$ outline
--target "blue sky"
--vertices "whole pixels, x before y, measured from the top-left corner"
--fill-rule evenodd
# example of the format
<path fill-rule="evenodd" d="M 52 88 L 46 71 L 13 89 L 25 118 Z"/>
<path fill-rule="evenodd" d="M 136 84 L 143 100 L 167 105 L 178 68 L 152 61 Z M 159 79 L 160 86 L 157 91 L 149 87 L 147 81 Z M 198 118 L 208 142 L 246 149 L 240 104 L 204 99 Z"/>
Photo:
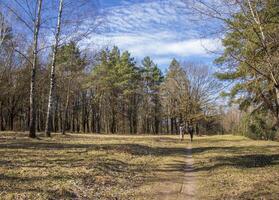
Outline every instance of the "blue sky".
<path fill-rule="evenodd" d="M 99 22 L 94 14 L 100 14 L 101 22 L 94 34 L 91 35 L 83 41 L 86 46 L 94 50 L 105 47 L 116 45 L 122 50 L 128 50 L 138 63 L 146 56 L 150 56 L 164 72 L 173 58 L 183 62 L 185 61 L 203 63 L 211 65 L 216 55 L 208 52 L 221 47 L 220 40 L 208 33 L 207 27 L 210 23 L 207 21 L 202 21 L 193 20 L 193 16 L 189 15 L 185 4 L 186 0 L 89 0 L 80 0 L 80 5 L 84 1 L 88 2 L 91 6 L 82 7 L 82 13 L 80 9 L 70 6 L 64 15 L 64 20 L 70 19 L 78 22 L 81 20 L 86 23 L 80 23 L 78 30 L 82 28 L 94 27 Z M 45 43 L 53 40 L 53 33 L 55 29 L 56 18 L 47 17 L 56 13 L 58 0 L 46 0 L 44 4 L 44 8 L 48 8 L 43 17 L 51 19 L 41 32 L 40 36 L 45 39 Z M 22 10 L 14 1 L 6 0 L 1 0 L 8 4 L 12 4 L 16 9 Z M 72 2 L 72 6 L 77 4 L 77 0 L 67 0 L 66 2 Z M 63 26 L 62 31 L 66 32 L 70 30 Z M 14 29 L 18 29 L 17 23 L 14 22 Z M 100 10 L 96 13 L 96 7 Z M 32 33 L 29 38 L 32 40 Z M 24 5 L 25 0 L 21 0 Z M 28 23 L 32 23 L 29 19 Z M 76 34 L 70 33 L 74 36 Z"/>
<path fill-rule="evenodd" d="M 138 62 L 145 56 L 150 56 L 164 71 L 167 67 L 173 57 L 181 61 L 186 61 L 204 63 L 211 65 L 216 55 L 208 52 L 220 47 L 220 41 L 213 37 L 207 37 L 201 24 L 196 21 L 191 20 L 184 3 L 180 0 L 99 0 L 99 6 L 105 18 L 97 34 L 92 35 L 87 41 L 102 46 L 110 46 L 115 45 L 119 46 L 121 50 L 128 50 Z"/>

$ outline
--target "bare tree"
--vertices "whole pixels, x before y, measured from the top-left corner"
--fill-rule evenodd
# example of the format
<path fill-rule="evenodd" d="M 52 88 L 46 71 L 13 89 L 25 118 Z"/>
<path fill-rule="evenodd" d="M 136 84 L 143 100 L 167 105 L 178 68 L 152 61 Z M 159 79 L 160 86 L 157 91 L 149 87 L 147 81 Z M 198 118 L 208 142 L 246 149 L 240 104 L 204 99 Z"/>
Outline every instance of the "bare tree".
<path fill-rule="evenodd" d="M 36 137 L 36 76 L 37 66 L 38 56 L 37 58 L 38 52 L 38 41 L 40 28 L 41 22 L 41 16 L 42 4 L 42 0 L 38 0 L 38 7 L 35 25 L 34 27 L 33 46 L 33 59 L 31 75 L 30 95 L 30 124 L 29 137 L 34 138 Z"/>
<path fill-rule="evenodd" d="M 0 11 L 0 51 L 1 51 L 3 44 L 9 34 L 10 27 L 8 26 L 2 13 Z"/>
<path fill-rule="evenodd" d="M 55 86 L 55 76 L 56 60 L 58 47 L 59 43 L 61 26 L 61 21 L 63 10 L 63 0 L 60 0 L 59 10 L 58 14 L 57 27 L 56 31 L 55 40 L 53 48 L 52 63 L 51 68 L 50 87 L 48 105 L 47 112 L 46 125 L 45 132 L 48 137 L 52 136 L 51 135 L 51 130 L 50 130 L 53 105 L 54 92 Z"/>

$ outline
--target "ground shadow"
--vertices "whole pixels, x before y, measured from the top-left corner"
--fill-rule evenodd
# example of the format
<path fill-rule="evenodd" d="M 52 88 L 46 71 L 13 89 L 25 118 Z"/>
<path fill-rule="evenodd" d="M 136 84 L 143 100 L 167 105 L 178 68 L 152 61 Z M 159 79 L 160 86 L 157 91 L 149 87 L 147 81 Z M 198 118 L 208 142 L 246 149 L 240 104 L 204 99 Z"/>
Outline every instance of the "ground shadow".
<path fill-rule="evenodd" d="M 121 143 L 117 141 L 113 144 L 90 144 L 84 143 L 76 144 L 51 141 L 42 140 L 36 141 L 28 139 L 21 138 L 14 140 L 11 139 L 0 144 L 0 165 L 10 168 L 26 167 L 35 168 L 45 168 L 55 166 L 68 168 L 79 167 L 85 167 L 90 171 L 97 171 L 112 177 L 122 177 L 131 180 L 131 187 L 136 187 L 144 181 L 144 183 L 159 181 L 164 182 L 167 177 L 153 177 L 149 176 L 141 177 L 138 182 L 133 177 L 138 174 L 145 175 L 144 172 L 162 172 L 179 173 L 178 175 L 189 172 L 189 168 L 183 160 L 176 160 L 164 167 L 158 166 L 136 164 L 132 164 L 128 161 L 123 161 L 116 159 L 110 159 L 102 157 L 103 156 L 91 158 L 84 156 L 90 151 L 103 151 L 108 154 L 111 153 L 124 153 L 136 156 L 153 156 L 157 157 L 178 156 L 186 156 L 188 151 L 186 147 L 174 147 L 168 146 L 164 147 L 152 146 L 141 144 L 135 144 L 128 140 L 127 143 Z M 237 168 L 254 168 L 279 165 L 279 154 L 268 155 L 268 154 L 253 153 L 252 149 L 260 148 L 264 151 L 268 151 L 270 148 L 279 147 L 270 145 L 261 147 L 251 146 L 246 146 L 242 147 L 236 146 L 221 146 L 193 147 L 192 152 L 193 156 L 204 153 L 215 152 L 219 153 L 226 152 L 228 156 L 221 156 L 213 157 L 211 161 L 204 166 L 200 167 L 195 165 L 190 168 L 194 172 L 215 170 L 221 167 L 231 166 Z M 8 176 L 4 174 L 0 175 L 0 179 L 11 182 L 30 182 L 30 184 L 45 179 L 44 177 L 34 177 L 29 179 L 25 177 L 15 176 Z M 53 176 L 48 178 L 52 180 L 73 179 L 81 179 L 83 184 L 89 188 L 94 182 L 94 176 L 85 174 L 79 177 Z M 151 139 L 157 142 L 173 143 L 178 143 L 179 141 L 165 137 Z M 109 179 L 104 182 L 104 187 L 110 186 L 116 184 L 123 184 L 123 188 L 126 183 L 116 183 L 117 180 Z M 46 157 L 40 157 L 37 155 L 38 151 L 53 151 L 51 152 L 42 152 Z M 29 161 L 12 159 L 27 156 Z M 56 152 L 60 151 L 67 151 L 62 155 Z M 2 189 L 2 191 L 7 191 L 7 189 Z M 172 181 L 180 181 L 178 179 Z M 69 196 L 73 195 L 69 192 Z M 123 141 L 123 138 L 118 139 Z"/>
<path fill-rule="evenodd" d="M 129 143 L 111 144 L 74 144 L 68 143 L 50 142 L 46 142 L 40 141 L 36 142 L 24 141 L 16 140 L 9 143 L 0 143 L 0 149 L 12 149 L 16 150 L 21 149 L 32 150 L 49 150 L 47 151 L 56 150 L 76 150 L 72 153 L 84 153 L 90 150 L 111 151 L 123 152 L 128 153 L 132 155 L 142 156 L 146 155 L 159 156 L 182 155 L 185 155 L 187 150 L 184 148 L 159 147 L 152 147 L 145 145 Z"/>
<path fill-rule="evenodd" d="M 267 154 L 248 154 L 246 155 L 237 155 L 229 156 L 223 157 L 225 156 L 216 157 L 214 160 L 217 164 L 210 167 L 210 169 L 212 169 L 219 166 L 232 166 L 238 168 L 253 168 L 270 166 L 275 165 L 279 165 L 279 154 L 265 155 Z"/>

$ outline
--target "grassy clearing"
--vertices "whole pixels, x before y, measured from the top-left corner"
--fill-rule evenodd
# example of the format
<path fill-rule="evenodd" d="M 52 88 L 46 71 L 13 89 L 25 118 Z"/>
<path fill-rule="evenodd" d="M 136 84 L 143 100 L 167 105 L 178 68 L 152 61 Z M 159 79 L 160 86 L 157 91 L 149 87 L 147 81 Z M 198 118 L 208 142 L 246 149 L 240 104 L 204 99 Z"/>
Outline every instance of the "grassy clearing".
<path fill-rule="evenodd" d="M 138 136 L 131 136 L 67 135 L 68 136 L 56 135 L 50 139 L 42 137 L 40 140 L 26 138 L 26 134 L 18 133 L 1 133 L 0 140 L 0 199 L 113 199 L 156 199 L 154 193 L 154 185 L 175 177 L 170 174 L 183 174 L 183 172 L 174 170 L 168 174 L 167 165 L 183 159 L 185 152 L 186 142 L 182 143 L 174 137 Z"/>
<path fill-rule="evenodd" d="M 197 139 L 194 144 L 193 149 L 193 154 L 195 161 L 195 171 L 199 181 L 197 189 L 199 191 L 199 195 L 198 199 L 279 199 L 279 142 L 259 141 L 254 141 L 243 137 L 235 136 L 214 136 L 212 137 L 206 137 Z"/>
<path fill-rule="evenodd" d="M 166 197 L 170 194 L 176 195 L 179 191 L 184 180 L 186 147 L 188 146 L 188 141 L 180 142 L 176 136 L 134 136 L 112 135 L 81 135 L 73 134 L 64 136 L 56 134 L 53 138 L 29 139 L 22 133 L 0 133 L 0 199 L 111 199 L 171 199 Z M 279 142 L 254 141 L 238 136 L 197 137 L 192 145 L 192 153 L 195 161 L 194 168 L 197 199 L 279 199 Z"/>

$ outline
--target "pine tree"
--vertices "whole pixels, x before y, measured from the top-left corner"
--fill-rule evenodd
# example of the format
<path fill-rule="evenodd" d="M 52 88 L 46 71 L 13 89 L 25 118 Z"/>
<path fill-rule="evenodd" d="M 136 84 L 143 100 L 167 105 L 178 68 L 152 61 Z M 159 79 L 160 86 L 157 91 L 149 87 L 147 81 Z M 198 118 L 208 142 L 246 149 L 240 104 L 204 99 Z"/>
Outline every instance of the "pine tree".
<path fill-rule="evenodd" d="M 226 69 L 217 74 L 217 76 L 220 80 L 229 81 L 233 81 L 236 83 L 229 93 L 224 93 L 224 95 L 229 96 L 232 102 L 239 103 L 241 109 L 245 109 L 252 107 L 254 111 L 267 110 L 272 114 L 275 120 L 275 126 L 279 126 L 279 86 L 278 59 L 275 59 L 279 56 L 278 51 L 278 24 L 279 20 L 278 13 L 278 4 L 276 0 L 259 1 L 255 0 L 255 1 L 248 0 L 240 3 L 242 10 L 235 14 L 231 19 L 227 19 L 227 25 L 230 29 L 223 40 L 223 44 L 225 48 L 223 55 L 215 61 L 215 62 L 226 66 Z"/>

